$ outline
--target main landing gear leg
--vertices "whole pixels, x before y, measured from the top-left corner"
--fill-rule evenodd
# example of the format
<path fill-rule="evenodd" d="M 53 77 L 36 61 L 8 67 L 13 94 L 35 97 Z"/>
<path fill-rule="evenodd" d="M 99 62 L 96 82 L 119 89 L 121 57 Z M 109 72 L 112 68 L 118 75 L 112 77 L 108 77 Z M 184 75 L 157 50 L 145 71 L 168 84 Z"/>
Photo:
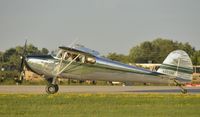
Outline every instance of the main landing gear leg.
<path fill-rule="evenodd" d="M 59 88 L 59 87 L 56 83 L 56 78 L 50 78 L 52 79 L 48 79 L 48 83 L 49 82 L 47 86 L 46 87 L 46 92 L 49 94 L 54 94 L 58 92 Z"/>
<path fill-rule="evenodd" d="M 188 93 L 187 92 L 187 89 L 183 88 L 183 85 L 179 83 L 175 80 L 174 79 L 175 84 L 181 88 L 181 92 L 184 94 Z"/>

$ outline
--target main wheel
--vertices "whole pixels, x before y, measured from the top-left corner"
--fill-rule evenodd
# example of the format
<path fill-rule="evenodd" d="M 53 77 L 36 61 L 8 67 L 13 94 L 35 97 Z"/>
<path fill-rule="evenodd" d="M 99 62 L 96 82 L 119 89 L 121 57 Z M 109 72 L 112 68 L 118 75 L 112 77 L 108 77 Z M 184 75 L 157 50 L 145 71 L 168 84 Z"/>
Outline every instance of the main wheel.
<path fill-rule="evenodd" d="M 57 84 L 53 85 L 55 84 L 48 84 L 46 87 L 46 92 L 49 94 L 53 94 L 58 92 L 59 88 Z"/>

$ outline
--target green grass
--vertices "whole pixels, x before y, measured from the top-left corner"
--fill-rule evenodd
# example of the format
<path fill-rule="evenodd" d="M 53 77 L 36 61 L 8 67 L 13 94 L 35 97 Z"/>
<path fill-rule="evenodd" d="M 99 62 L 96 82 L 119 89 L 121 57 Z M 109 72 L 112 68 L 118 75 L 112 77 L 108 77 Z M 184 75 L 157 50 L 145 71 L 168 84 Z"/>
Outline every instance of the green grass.
<path fill-rule="evenodd" d="M 168 94 L 58 94 L 54 95 L 38 94 L 0 94 L 0 117 L 72 117 L 70 116 L 77 117 L 136 117 L 200 117 L 200 95 L 196 95 Z"/>

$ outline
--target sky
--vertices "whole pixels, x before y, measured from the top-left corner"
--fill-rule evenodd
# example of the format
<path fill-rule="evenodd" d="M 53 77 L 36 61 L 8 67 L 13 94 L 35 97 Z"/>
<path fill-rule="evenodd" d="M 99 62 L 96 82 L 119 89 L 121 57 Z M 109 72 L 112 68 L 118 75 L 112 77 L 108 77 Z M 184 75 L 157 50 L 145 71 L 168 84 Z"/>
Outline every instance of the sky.
<path fill-rule="evenodd" d="M 24 45 L 25 40 L 40 48 L 46 47 L 50 50 L 54 50 L 61 46 L 68 46 L 74 43 L 78 43 L 90 48 L 98 51 L 104 55 L 113 52 L 124 54 L 128 54 L 129 50 L 133 47 L 145 41 L 151 41 L 157 38 L 163 38 L 181 42 L 188 42 L 199 51 L 200 47 L 200 0 L 0 0 L 0 51 L 4 51 L 7 49 L 20 45 Z"/>

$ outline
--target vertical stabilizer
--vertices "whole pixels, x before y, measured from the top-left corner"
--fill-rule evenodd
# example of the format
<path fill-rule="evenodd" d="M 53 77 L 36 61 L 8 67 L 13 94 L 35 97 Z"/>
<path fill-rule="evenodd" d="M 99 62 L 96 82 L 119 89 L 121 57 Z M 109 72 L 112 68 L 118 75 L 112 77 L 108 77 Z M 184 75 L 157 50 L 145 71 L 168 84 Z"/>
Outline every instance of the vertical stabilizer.
<path fill-rule="evenodd" d="M 190 82 L 192 79 L 193 66 L 190 58 L 186 52 L 182 50 L 176 50 L 172 52 L 171 52 L 164 61 L 161 65 L 159 69 L 158 68 L 157 72 L 171 76 L 176 78 L 176 80 L 178 80 L 182 82 Z"/>

